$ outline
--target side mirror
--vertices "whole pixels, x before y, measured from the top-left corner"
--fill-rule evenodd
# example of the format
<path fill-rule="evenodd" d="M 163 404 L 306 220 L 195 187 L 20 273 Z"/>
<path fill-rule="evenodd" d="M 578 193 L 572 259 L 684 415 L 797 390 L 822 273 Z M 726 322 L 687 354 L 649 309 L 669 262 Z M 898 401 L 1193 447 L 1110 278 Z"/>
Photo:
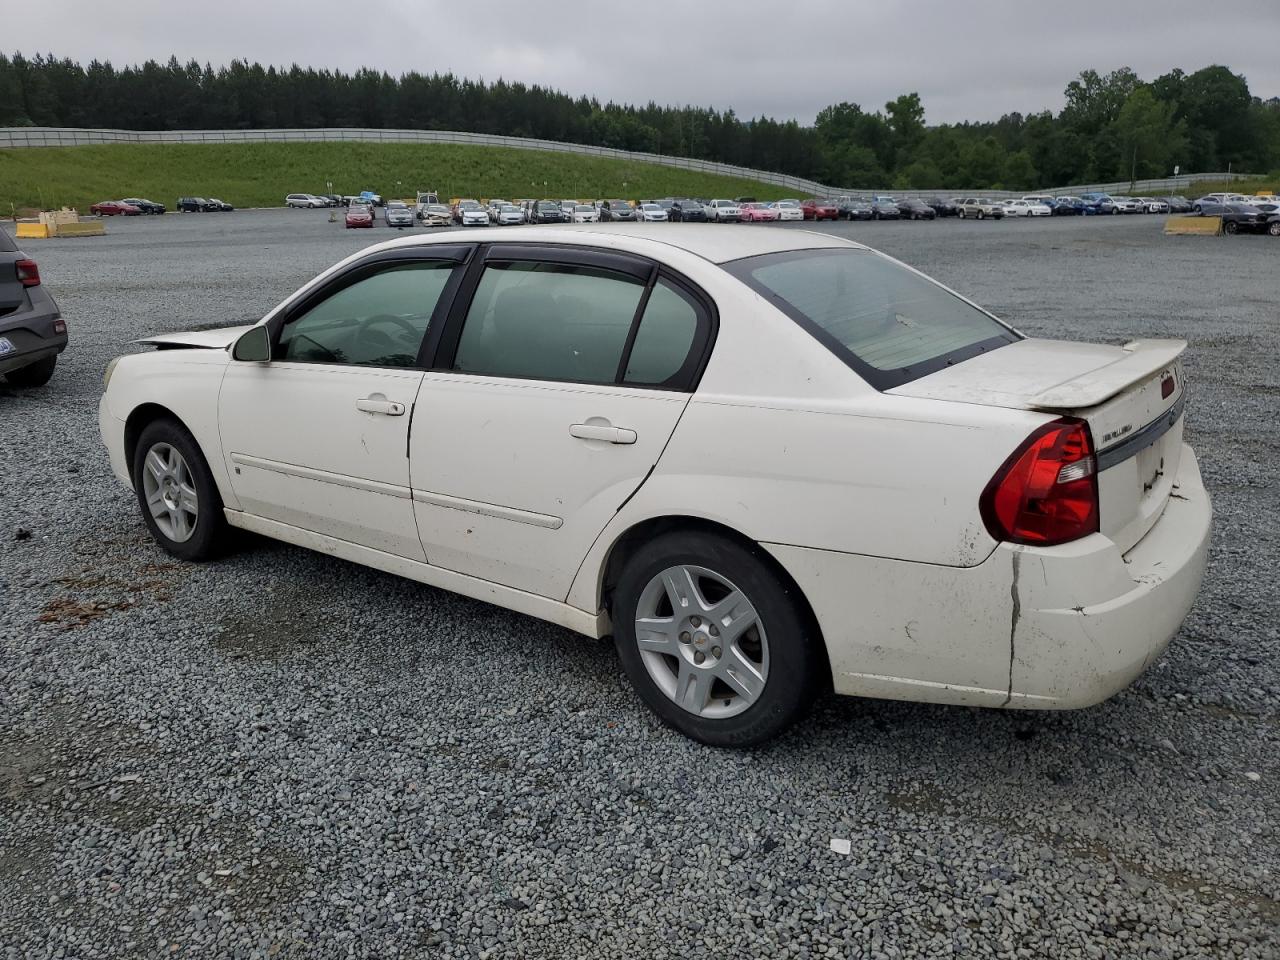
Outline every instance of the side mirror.
<path fill-rule="evenodd" d="M 271 358 L 271 350 L 270 335 L 265 325 L 258 325 L 251 328 L 239 337 L 233 345 L 232 358 L 237 361 L 256 362 L 269 362 Z"/>

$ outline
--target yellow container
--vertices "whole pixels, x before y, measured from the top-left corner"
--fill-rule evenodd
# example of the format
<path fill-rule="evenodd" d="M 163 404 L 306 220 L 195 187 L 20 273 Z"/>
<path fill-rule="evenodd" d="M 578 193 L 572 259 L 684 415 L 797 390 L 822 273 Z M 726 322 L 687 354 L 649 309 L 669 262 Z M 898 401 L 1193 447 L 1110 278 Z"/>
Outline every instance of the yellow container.
<path fill-rule="evenodd" d="M 54 230 L 53 235 L 57 237 L 101 236 L 106 234 L 105 225 L 101 220 L 85 222 L 65 223 L 58 224 Z"/>

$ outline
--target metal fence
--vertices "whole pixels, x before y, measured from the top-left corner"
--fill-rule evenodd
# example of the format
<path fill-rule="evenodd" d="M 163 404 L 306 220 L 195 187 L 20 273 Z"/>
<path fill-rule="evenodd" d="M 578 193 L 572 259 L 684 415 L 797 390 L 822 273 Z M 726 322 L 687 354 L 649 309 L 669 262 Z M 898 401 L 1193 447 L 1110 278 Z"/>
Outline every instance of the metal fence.
<path fill-rule="evenodd" d="M 896 192 L 887 185 L 839 188 L 788 175 L 702 160 L 546 140 L 451 131 L 400 129 L 344 128 L 149 131 L 28 126 L 24 127 L 0 127 L 0 149 L 72 146 L 118 143 L 210 143 L 307 142 L 439 143 L 479 145 L 577 154 L 659 165 L 765 183 L 816 196 L 865 195 Z M 1228 181 L 1233 175 L 1225 173 L 1203 173 L 1153 180 L 1139 180 L 1132 186 L 1135 193 L 1175 193 L 1192 191 L 1196 183 Z M 1059 194 L 1130 192 L 1130 181 L 1112 183 L 1067 185 L 1038 192 Z M 1029 191 L 967 190 L 945 189 L 913 189 L 907 192 L 918 195 L 980 193 L 985 196 L 1004 198 L 1022 196 Z"/>

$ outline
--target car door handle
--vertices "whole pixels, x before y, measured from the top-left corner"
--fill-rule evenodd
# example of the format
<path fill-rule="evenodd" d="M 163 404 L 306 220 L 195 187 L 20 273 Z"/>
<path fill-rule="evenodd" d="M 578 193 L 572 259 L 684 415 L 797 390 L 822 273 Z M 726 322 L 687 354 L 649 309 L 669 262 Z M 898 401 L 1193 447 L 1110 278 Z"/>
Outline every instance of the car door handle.
<path fill-rule="evenodd" d="M 637 439 L 637 433 L 633 430 L 612 426 L 606 422 L 601 424 L 591 423 L 582 423 L 572 424 L 569 429 L 569 434 L 573 437 L 586 440 L 598 440 L 616 444 L 634 444 Z"/>
<path fill-rule="evenodd" d="M 356 399 L 356 408 L 364 412 L 389 416 L 402 416 L 405 412 L 405 407 L 403 403 L 387 400 L 382 394 L 375 394 L 368 397 Z"/>

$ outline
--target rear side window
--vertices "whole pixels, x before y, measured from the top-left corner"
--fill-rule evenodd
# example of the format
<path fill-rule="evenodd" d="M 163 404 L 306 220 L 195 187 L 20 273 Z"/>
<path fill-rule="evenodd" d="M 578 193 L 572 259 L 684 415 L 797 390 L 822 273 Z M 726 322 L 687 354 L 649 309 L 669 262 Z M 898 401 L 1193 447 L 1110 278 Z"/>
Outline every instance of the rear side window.
<path fill-rule="evenodd" d="M 463 373 L 583 383 L 619 384 L 680 390 L 692 389 L 714 333 L 714 315 L 701 300 L 677 281 L 655 276 L 647 283 L 634 275 L 592 265 L 533 261 L 495 261 L 486 265 L 464 320 L 454 356 L 453 369 Z"/>
<path fill-rule="evenodd" d="M 457 371 L 521 378 L 598 383 L 614 383 L 638 305 L 645 291 L 645 283 L 627 275 L 591 267 L 537 262 L 489 263 L 484 272 L 466 318 L 456 352 L 454 366 Z"/>
<path fill-rule="evenodd" d="M 685 292 L 665 281 L 659 281 L 653 289 L 637 331 L 627 363 L 624 379 L 628 384 L 661 385 L 676 377 L 684 366 L 698 333 L 700 311 L 692 298 Z"/>
<path fill-rule="evenodd" d="M 937 284 L 888 259 L 866 249 L 794 251 L 748 258 L 725 265 L 727 269 L 794 319 L 877 389 L 884 390 L 915 380 L 941 368 L 1020 339 L 1018 335 L 987 314 Z"/>
<path fill-rule="evenodd" d="M 0 228 L 0 252 L 16 252 L 18 249 L 14 241 L 4 229 Z"/>

